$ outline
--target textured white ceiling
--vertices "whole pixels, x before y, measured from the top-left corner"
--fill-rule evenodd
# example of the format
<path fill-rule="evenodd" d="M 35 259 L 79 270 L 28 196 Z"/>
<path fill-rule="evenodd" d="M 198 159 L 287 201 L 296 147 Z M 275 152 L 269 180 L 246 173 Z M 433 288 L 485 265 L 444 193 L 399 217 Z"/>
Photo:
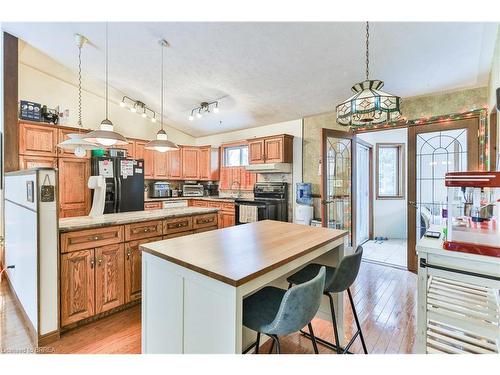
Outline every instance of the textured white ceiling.
<path fill-rule="evenodd" d="M 109 31 L 110 84 L 117 89 L 143 101 L 156 110 L 160 110 L 160 48 L 157 42 L 164 37 L 172 45 L 165 51 L 166 115 L 169 124 L 194 136 L 200 136 L 295 119 L 319 113 L 332 111 L 337 103 L 350 95 L 350 86 L 364 79 L 364 23 L 191 23 L 170 22 L 166 23 L 110 23 Z M 386 91 L 405 97 L 487 84 L 498 23 L 393 23 L 371 23 L 370 56 L 371 78 L 384 79 Z M 68 67 L 75 67 L 75 45 L 73 33 L 82 33 L 96 46 L 86 48 L 84 52 L 85 71 L 88 76 L 101 81 L 104 77 L 104 47 L 105 25 L 101 23 L 2 23 L 4 29 L 29 43 Z M 220 99 L 221 112 L 191 122 L 187 120 L 190 110 L 202 101 Z"/>

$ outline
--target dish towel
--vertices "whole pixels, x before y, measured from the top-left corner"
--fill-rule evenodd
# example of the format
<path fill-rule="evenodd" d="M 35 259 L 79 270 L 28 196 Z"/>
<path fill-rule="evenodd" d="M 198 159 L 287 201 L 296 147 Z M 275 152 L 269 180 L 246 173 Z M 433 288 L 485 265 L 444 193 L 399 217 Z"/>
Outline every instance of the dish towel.
<path fill-rule="evenodd" d="M 242 223 L 247 223 L 254 222 L 258 221 L 258 207 L 256 206 L 244 205 L 240 205 L 239 208 L 239 222 Z"/>

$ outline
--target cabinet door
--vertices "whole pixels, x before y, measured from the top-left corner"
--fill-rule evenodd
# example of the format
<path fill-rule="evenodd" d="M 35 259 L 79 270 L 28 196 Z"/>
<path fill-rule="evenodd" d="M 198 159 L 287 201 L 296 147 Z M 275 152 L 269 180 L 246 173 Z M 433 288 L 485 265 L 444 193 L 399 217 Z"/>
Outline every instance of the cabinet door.
<path fill-rule="evenodd" d="M 272 163 L 283 162 L 283 137 L 277 137 L 275 138 L 269 138 L 265 139 L 264 143 L 265 157 L 265 163 Z"/>
<path fill-rule="evenodd" d="M 52 156 L 57 156 L 57 147 L 56 147 L 58 139 L 57 132 L 59 130 L 52 125 L 37 125 L 21 123 L 19 130 L 19 152 L 21 155 Z"/>
<path fill-rule="evenodd" d="M 154 178 L 154 152 L 150 150 L 146 150 L 144 147 L 146 143 L 145 141 L 135 141 L 135 158 L 144 160 L 144 179 L 150 179 Z"/>
<path fill-rule="evenodd" d="M 210 148 L 206 148 L 205 147 L 199 149 L 199 179 L 204 180 L 210 180 L 211 176 L 211 150 Z"/>
<path fill-rule="evenodd" d="M 61 327 L 92 316 L 95 314 L 94 297 L 94 269 L 95 265 L 94 256 L 94 250 L 90 249 L 89 250 L 77 251 L 61 255 Z"/>
<path fill-rule="evenodd" d="M 19 169 L 27 169 L 40 167 L 44 167 L 53 168 L 57 167 L 57 159 L 53 157 L 38 156 L 20 155 L 19 160 Z"/>
<path fill-rule="evenodd" d="M 154 155 L 154 177 L 158 179 L 164 179 L 168 178 L 168 172 L 167 174 L 168 166 L 168 156 L 167 152 L 163 152 L 153 151 Z"/>
<path fill-rule="evenodd" d="M 95 251 L 95 310 L 96 314 L 101 313 L 124 304 L 124 244 L 115 244 L 96 248 Z"/>
<path fill-rule="evenodd" d="M 244 190 L 253 190 L 254 185 L 256 181 L 257 175 L 256 173 L 251 172 L 247 171 L 243 168 L 242 167 L 241 174 L 241 178 L 240 176 L 241 182 L 241 189 Z"/>
<path fill-rule="evenodd" d="M 167 151 L 168 157 L 167 156 L 168 166 L 168 171 L 167 171 L 169 179 L 181 179 L 182 175 L 182 170 L 181 168 L 182 164 L 181 155 L 181 151 L 180 149 L 178 150 Z"/>
<path fill-rule="evenodd" d="M 230 189 L 241 189 L 243 188 L 241 178 L 241 174 L 243 167 L 231 167 L 230 175 L 229 188 Z"/>
<path fill-rule="evenodd" d="M 78 133 L 78 129 L 58 129 L 58 143 L 62 142 L 65 140 L 69 139 L 68 135 Z M 73 150 L 67 150 L 59 148 L 58 149 L 58 156 L 60 157 L 64 157 L 77 158 L 77 156 L 75 155 Z M 87 150 L 85 158 L 90 158 L 92 152 L 88 151 Z M 84 132 L 81 132 L 82 136 L 83 136 Z"/>
<path fill-rule="evenodd" d="M 231 172 L 231 168 L 225 167 L 221 167 L 220 172 L 220 176 L 219 189 L 224 190 L 225 190 L 229 189 L 230 181 L 231 175 L 230 177 Z"/>
<path fill-rule="evenodd" d="M 87 186 L 87 184 L 90 172 L 90 162 L 88 159 L 68 158 L 58 158 L 59 176 L 59 192 L 60 208 L 62 211 L 75 212 L 75 211 L 88 213 L 90 200 L 90 190 Z"/>
<path fill-rule="evenodd" d="M 248 154 L 249 152 L 248 158 L 249 164 L 258 164 L 263 163 L 265 162 L 264 145 L 264 140 L 258 140 L 254 141 L 249 141 L 248 146 Z"/>
<path fill-rule="evenodd" d="M 194 147 L 181 147 L 182 157 L 182 179 L 191 179 L 195 180 L 199 178 L 199 149 Z"/>
<path fill-rule="evenodd" d="M 235 225 L 235 216 L 234 212 L 232 213 L 225 212 L 220 210 L 219 215 L 219 223 L 218 228 L 223 228 L 230 227 Z"/>
<path fill-rule="evenodd" d="M 142 253 L 139 248 L 140 245 L 150 242 L 161 241 L 163 237 L 157 237 L 139 241 L 133 241 L 125 243 L 125 303 L 128 303 L 137 300 L 141 298 L 142 282 L 141 278 L 142 268 Z"/>

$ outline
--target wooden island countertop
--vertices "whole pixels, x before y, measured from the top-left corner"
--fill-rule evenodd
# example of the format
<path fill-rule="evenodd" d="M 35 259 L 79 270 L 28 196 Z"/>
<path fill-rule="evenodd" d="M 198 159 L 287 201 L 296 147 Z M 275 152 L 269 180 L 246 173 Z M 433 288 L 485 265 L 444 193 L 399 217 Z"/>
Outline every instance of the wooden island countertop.
<path fill-rule="evenodd" d="M 141 246 L 141 250 L 181 266 L 236 287 L 241 285 L 266 273 L 347 235 L 348 231 L 323 228 L 319 228 L 284 222 L 266 220 L 193 235 L 145 244 Z"/>

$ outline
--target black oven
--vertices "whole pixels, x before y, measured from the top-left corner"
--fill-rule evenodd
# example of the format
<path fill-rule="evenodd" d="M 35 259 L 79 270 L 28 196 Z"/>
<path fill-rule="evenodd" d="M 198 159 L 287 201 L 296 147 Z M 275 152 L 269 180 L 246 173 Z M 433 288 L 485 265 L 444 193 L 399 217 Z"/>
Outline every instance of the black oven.
<path fill-rule="evenodd" d="M 240 211 L 241 206 L 253 206 L 257 207 L 257 213 L 256 217 L 257 221 L 264 220 L 288 221 L 288 196 L 287 192 L 289 184 L 281 182 L 259 182 L 254 185 L 254 199 L 235 199 L 235 225 L 243 224 L 240 219 Z"/>

